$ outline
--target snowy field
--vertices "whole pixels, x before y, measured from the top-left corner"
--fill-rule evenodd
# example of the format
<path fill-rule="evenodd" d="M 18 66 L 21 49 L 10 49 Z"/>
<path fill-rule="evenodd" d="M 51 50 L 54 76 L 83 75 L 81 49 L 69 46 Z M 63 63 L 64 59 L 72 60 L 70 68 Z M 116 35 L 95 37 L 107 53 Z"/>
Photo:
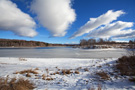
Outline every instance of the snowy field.
<path fill-rule="evenodd" d="M 135 90 L 135 83 L 129 82 L 128 77 L 118 75 L 118 73 L 114 68 L 117 58 L 97 59 L 87 59 L 67 58 L 14 58 L 4 57 L 0 57 L 0 77 L 6 77 L 9 75 L 10 79 L 11 78 L 15 77 L 18 78 L 22 77 L 28 79 L 36 84 L 36 86 L 35 90 L 93 90 L 93 89 L 97 90 L 98 86 L 102 88 L 102 90 Z M 34 74 L 36 73 L 22 73 L 20 72 L 26 70 L 24 71 L 31 70 L 32 70 L 38 73 Z M 99 74 L 100 73 L 104 73 L 108 76 L 105 77 Z"/>

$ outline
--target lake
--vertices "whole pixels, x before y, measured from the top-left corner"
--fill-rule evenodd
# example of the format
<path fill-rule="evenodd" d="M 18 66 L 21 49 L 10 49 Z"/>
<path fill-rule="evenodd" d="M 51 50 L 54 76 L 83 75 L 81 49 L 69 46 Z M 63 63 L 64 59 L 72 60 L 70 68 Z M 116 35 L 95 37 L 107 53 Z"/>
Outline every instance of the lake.
<path fill-rule="evenodd" d="M 15 57 L 30 58 L 117 58 L 127 54 L 127 51 L 124 49 L 82 49 L 78 48 L 66 47 L 39 47 L 35 48 L 0 48 L 0 57 Z"/>

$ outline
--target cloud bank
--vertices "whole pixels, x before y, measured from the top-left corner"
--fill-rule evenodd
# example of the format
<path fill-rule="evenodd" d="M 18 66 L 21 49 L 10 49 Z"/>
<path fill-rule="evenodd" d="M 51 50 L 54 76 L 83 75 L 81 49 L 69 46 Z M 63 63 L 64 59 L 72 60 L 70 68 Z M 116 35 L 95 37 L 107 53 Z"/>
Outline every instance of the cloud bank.
<path fill-rule="evenodd" d="M 133 26 L 133 22 L 128 22 L 119 21 L 112 23 L 100 28 L 96 30 L 91 31 L 87 36 L 87 37 L 100 38 L 118 38 L 122 37 L 126 38 L 126 36 L 128 36 L 132 34 L 133 33 L 135 33 L 135 31 L 131 29 L 125 29 L 127 28 L 131 28 Z"/>
<path fill-rule="evenodd" d="M 66 31 L 71 24 L 75 21 L 76 17 L 75 10 L 71 8 L 71 0 L 35 0 L 32 2 L 31 9 L 32 11 L 37 14 L 37 17 L 40 23 L 45 27 L 51 32 L 52 36 L 56 37 L 60 37 L 65 35 L 66 33 Z"/>
<path fill-rule="evenodd" d="M 135 38 L 135 30 L 129 29 L 128 29 L 126 33 L 120 34 L 112 37 L 115 39 L 124 39 Z"/>
<path fill-rule="evenodd" d="M 32 18 L 27 14 L 23 12 L 18 8 L 17 9 L 17 5 L 9 0 L 0 0 L 0 30 L 5 30 L 14 32 L 16 35 L 29 37 L 33 37 L 37 35 L 37 33 L 34 29 L 36 24 Z"/>
<path fill-rule="evenodd" d="M 97 28 L 102 25 L 106 25 L 110 23 L 115 20 L 117 20 L 117 18 L 121 15 L 125 13 L 126 12 L 120 11 L 122 10 L 116 11 L 110 10 L 108 11 L 104 14 L 96 18 L 90 18 L 90 20 L 76 32 L 70 37 L 71 39 L 82 35 L 86 33 L 88 33 L 93 30 Z"/>

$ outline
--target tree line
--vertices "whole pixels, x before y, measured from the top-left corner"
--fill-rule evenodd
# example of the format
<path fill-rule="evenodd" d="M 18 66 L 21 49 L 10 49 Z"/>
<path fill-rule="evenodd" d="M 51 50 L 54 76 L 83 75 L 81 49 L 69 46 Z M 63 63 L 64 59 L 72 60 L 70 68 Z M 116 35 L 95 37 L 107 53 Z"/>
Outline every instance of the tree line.
<path fill-rule="evenodd" d="M 98 39 L 91 39 L 85 40 L 87 39 L 81 39 L 80 42 L 80 46 L 87 46 L 100 45 L 105 45 L 106 43 L 106 45 L 119 44 L 126 44 L 135 45 L 135 40 L 131 40 L 128 42 L 117 42 L 113 41 L 100 38 Z"/>
<path fill-rule="evenodd" d="M 0 47 L 49 47 L 53 46 L 51 47 L 56 46 L 75 46 L 72 44 L 56 44 L 43 42 L 37 41 L 28 41 L 24 40 L 10 39 L 0 39 Z"/>
<path fill-rule="evenodd" d="M 36 41 L 31 41 L 21 40 L 17 40 L 13 39 L 15 40 L 7 39 L 0 39 L 0 47 L 31 47 L 38 46 L 36 47 L 41 46 L 42 47 L 50 45 L 49 44 L 49 43 L 42 42 Z"/>

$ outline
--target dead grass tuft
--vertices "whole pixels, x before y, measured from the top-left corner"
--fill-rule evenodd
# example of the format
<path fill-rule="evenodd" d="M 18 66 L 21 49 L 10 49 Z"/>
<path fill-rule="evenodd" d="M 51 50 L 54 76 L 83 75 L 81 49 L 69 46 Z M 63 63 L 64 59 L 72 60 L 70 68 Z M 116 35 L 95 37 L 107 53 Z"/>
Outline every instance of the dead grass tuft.
<path fill-rule="evenodd" d="M 46 80 L 51 81 L 49 80 L 53 80 L 53 78 L 49 78 L 49 77 L 44 80 Z"/>
<path fill-rule="evenodd" d="M 69 74 L 73 73 L 73 71 L 72 73 L 70 69 L 63 69 L 62 72 L 63 75 Z"/>
<path fill-rule="evenodd" d="M 49 75 L 55 75 L 57 73 L 52 73 Z"/>
<path fill-rule="evenodd" d="M 82 67 L 79 67 L 75 70 L 79 70 L 83 68 Z"/>
<path fill-rule="evenodd" d="M 84 71 L 89 71 L 89 69 L 88 68 L 84 68 Z"/>
<path fill-rule="evenodd" d="M 28 73 L 27 72 L 26 77 L 31 77 L 30 73 Z"/>
<path fill-rule="evenodd" d="M 61 73 L 57 71 L 56 74 L 60 74 Z"/>
<path fill-rule="evenodd" d="M 44 80 L 45 80 L 46 75 L 44 73 L 42 76 L 43 81 Z"/>
<path fill-rule="evenodd" d="M 15 74 L 19 74 L 17 73 L 23 74 L 27 73 L 28 74 L 29 73 L 38 74 L 38 72 L 34 70 L 30 69 L 21 71 L 13 73 Z"/>
<path fill-rule="evenodd" d="M 93 86 L 89 88 L 87 89 L 89 90 L 102 90 L 102 85 L 100 84 L 98 84 L 97 89 Z"/>
<path fill-rule="evenodd" d="M 103 67 L 100 65 L 101 66 L 96 66 L 99 68 Z"/>
<path fill-rule="evenodd" d="M 97 72 L 96 75 L 100 76 L 101 79 L 105 80 L 109 80 L 110 78 L 110 76 L 106 73 L 103 71 L 101 72 Z"/>
<path fill-rule="evenodd" d="M 39 70 L 39 68 L 35 68 L 34 70 Z"/>
<path fill-rule="evenodd" d="M 75 74 L 79 74 L 81 73 L 77 70 L 75 70 Z"/>
<path fill-rule="evenodd" d="M 23 58 L 19 58 L 19 61 L 27 61 L 27 59 Z"/>
<path fill-rule="evenodd" d="M 0 78 L 0 90 L 31 90 L 35 88 L 35 85 L 28 80 L 22 79 L 24 78 L 19 78 L 18 80 L 15 78 L 9 79 L 8 77 L 6 78 Z"/>
<path fill-rule="evenodd" d="M 135 76 L 135 56 L 128 56 L 130 57 L 126 56 L 122 56 L 124 57 L 119 58 L 117 62 L 116 68 L 119 70 L 120 70 L 120 74 L 123 75 L 131 76 Z"/>

